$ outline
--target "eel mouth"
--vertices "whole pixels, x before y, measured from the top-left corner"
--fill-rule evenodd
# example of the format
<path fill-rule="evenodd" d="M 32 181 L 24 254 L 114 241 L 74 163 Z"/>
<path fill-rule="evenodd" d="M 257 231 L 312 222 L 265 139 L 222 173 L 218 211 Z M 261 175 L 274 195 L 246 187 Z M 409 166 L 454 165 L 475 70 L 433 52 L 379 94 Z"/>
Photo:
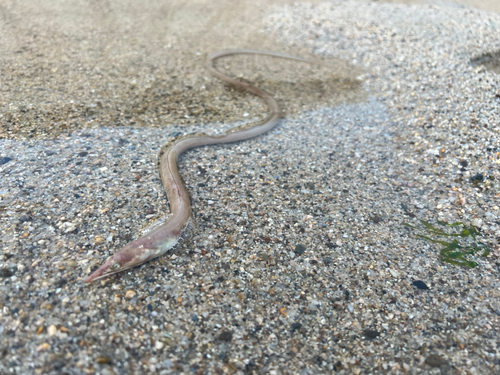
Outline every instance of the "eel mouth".
<path fill-rule="evenodd" d="M 111 264 L 110 260 L 108 260 L 90 275 L 86 277 L 83 281 L 85 283 L 89 283 L 112 275 L 120 271 L 111 272 Z"/>

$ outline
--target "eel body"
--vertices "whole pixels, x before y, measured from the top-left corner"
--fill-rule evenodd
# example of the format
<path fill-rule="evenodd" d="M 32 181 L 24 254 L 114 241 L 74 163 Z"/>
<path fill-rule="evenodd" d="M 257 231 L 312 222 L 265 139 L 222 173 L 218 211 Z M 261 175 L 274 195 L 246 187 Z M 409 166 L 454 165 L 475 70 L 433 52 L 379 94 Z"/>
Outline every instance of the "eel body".
<path fill-rule="evenodd" d="M 215 61 L 223 57 L 240 54 L 263 55 L 310 63 L 314 63 L 309 60 L 283 54 L 253 50 L 239 50 L 220 51 L 208 57 L 206 64 L 208 70 L 214 75 L 225 82 L 253 93 L 266 101 L 270 109 L 268 117 L 262 122 L 255 124 L 246 124 L 232 128 L 222 135 L 212 136 L 205 134 L 193 134 L 183 135 L 175 138 L 163 146 L 159 154 L 159 174 L 170 205 L 171 215 L 163 224 L 134 241 L 129 243 L 109 258 L 96 270 L 83 281 L 87 283 L 107 277 L 142 264 L 167 252 L 188 235 L 192 219 L 191 203 L 188 191 L 179 172 L 177 162 L 180 155 L 187 150 L 197 147 L 216 144 L 228 143 L 246 140 L 260 135 L 274 128 L 282 116 L 282 111 L 276 100 L 267 92 L 252 85 L 227 76 L 215 69 Z"/>

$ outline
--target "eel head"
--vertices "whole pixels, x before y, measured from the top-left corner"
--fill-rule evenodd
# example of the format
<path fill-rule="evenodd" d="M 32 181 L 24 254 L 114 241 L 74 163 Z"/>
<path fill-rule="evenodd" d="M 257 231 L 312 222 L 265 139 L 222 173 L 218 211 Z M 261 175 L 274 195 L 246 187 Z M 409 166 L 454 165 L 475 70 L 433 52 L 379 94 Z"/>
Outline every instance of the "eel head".
<path fill-rule="evenodd" d="M 131 242 L 116 253 L 108 258 L 101 266 L 90 275 L 83 280 L 86 283 L 101 279 L 126 270 L 142 264 L 163 254 L 177 244 L 177 238 L 171 238 L 160 245 L 153 246 L 149 243 L 145 245 L 144 239 L 149 236 L 144 236 L 135 241 Z"/>

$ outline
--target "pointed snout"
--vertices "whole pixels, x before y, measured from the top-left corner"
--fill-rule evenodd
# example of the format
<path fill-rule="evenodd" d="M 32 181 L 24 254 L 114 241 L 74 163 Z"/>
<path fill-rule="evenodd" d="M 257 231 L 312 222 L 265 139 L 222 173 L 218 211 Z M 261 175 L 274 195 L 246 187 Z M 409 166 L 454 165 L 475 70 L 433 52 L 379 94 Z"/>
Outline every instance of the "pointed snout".
<path fill-rule="evenodd" d="M 109 275 L 111 275 L 106 271 L 110 270 L 110 266 L 111 260 L 109 259 L 95 271 L 90 275 L 83 280 L 84 283 L 89 283 L 93 281 Z"/>

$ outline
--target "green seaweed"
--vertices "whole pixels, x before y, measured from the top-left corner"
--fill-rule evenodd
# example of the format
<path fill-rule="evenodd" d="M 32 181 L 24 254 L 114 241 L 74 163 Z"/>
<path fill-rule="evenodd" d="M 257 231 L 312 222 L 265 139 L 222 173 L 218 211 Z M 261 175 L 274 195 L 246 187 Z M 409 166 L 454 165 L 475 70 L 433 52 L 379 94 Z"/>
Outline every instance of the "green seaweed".
<path fill-rule="evenodd" d="M 424 220 L 420 220 L 424 228 L 416 227 L 407 223 L 403 223 L 407 227 L 434 235 L 445 237 L 454 237 L 464 239 L 460 243 L 458 239 L 453 239 L 450 243 L 444 240 L 436 239 L 430 237 L 422 234 L 417 234 L 417 236 L 428 241 L 444 246 L 440 251 L 440 256 L 442 261 L 448 263 L 473 268 L 477 266 L 477 262 L 467 259 L 467 256 L 474 256 L 481 252 L 480 256 L 487 257 L 491 250 L 483 243 L 476 239 L 482 235 L 473 225 L 468 226 L 461 222 L 455 222 L 450 224 L 442 221 L 437 221 L 438 224 L 450 228 L 458 227 L 459 232 L 449 233 L 432 225 Z"/>

